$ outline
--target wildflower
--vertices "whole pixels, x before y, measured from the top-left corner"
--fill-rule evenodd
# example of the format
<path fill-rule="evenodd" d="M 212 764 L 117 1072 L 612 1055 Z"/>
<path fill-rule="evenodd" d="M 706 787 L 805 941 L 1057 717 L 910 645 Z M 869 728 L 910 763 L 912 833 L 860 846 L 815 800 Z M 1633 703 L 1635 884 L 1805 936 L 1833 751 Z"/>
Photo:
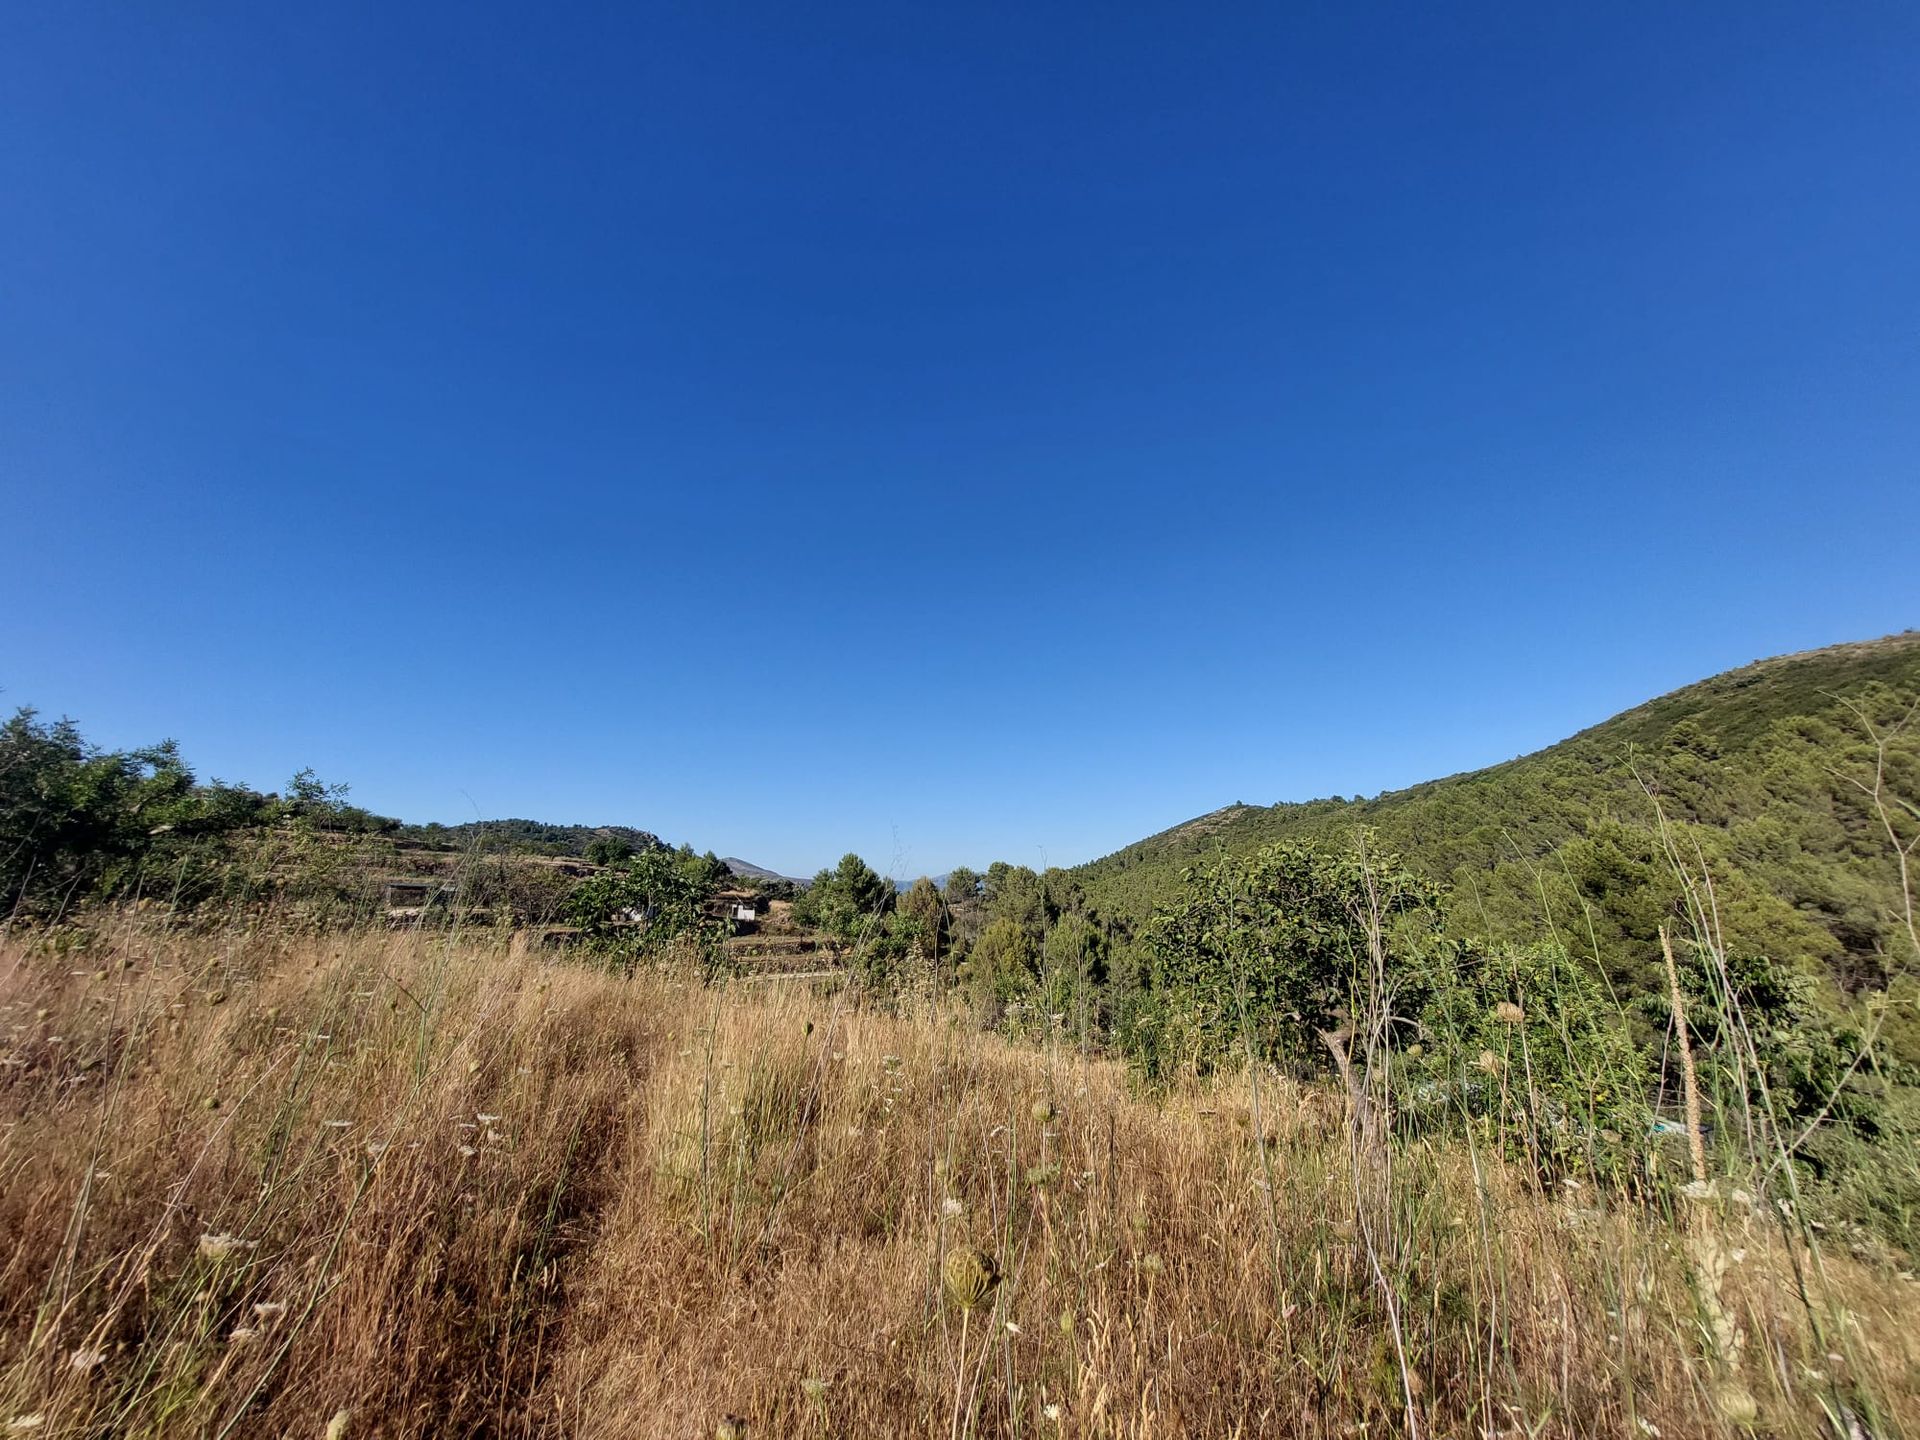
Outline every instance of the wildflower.
<path fill-rule="evenodd" d="M 806 1377 L 801 1382 L 801 1389 L 808 1399 L 817 1403 L 823 1399 L 828 1385 L 825 1380 L 814 1377 Z"/>
<path fill-rule="evenodd" d="M 471 1157 L 477 1154 L 475 1147 L 464 1144 L 458 1147 L 458 1153 L 464 1157 Z"/>
<path fill-rule="evenodd" d="M 1502 1067 L 1500 1060 L 1491 1050 L 1483 1049 L 1479 1054 L 1475 1062 L 1476 1068 L 1487 1074 L 1498 1074 Z"/>
<path fill-rule="evenodd" d="M 273 1301 L 263 1301 L 254 1303 L 252 1308 L 257 1317 L 264 1321 L 271 1321 L 285 1313 L 287 1307 L 285 1302 Z"/>
<path fill-rule="evenodd" d="M 496 1124 L 503 1116 L 496 1114 L 476 1113 L 475 1119 L 482 1125 L 491 1126 Z"/>
<path fill-rule="evenodd" d="M 1010 1319 L 1004 1322 L 1007 1333 L 1012 1336 L 1017 1337 L 1021 1334 L 1021 1329 L 1019 1325 Z"/>
<path fill-rule="evenodd" d="M 1505 1024 L 1516 1025 L 1522 1023 L 1525 1018 L 1524 1010 L 1519 1004 L 1509 1001 L 1501 1001 L 1494 1007 L 1493 1014 L 1495 1019 Z"/>
<path fill-rule="evenodd" d="M 747 1423 L 743 1418 L 728 1414 L 722 1416 L 715 1428 L 715 1440 L 745 1440 L 747 1433 Z"/>
<path fill-rule="evenodd" d="M 244 1241 L 231 1233 L 204 1233 L 199 1237 L 198 1247 L 201 1255 L 210 1259 L 219 1260 L 241 1251 L 254 1249 L 255 1242 Z"/>
<path fill-rule="evenodd" d="M 964 1203 L 957 1197 L 948 1194 L 942 1201 L 942 1216 L 950 1219 L 962 1217 L 965 1212 Z"/>
<path fill-rule="evenodd" d="M 1041 1125 L 1051 1124 L 1057 1117 L 1057 1112 L 1052 1104 L 1046 1098 L 1035 1100 L 1031 1108 L 1031 1113 L 1034 1120 Z"/>
<path fill-rule="evenodd" d="M 1062 1407 L 1057 1403 L 1048 1403 L 1043 1410 L 1044 1416 L 1049 1422 L 1059 1424 L 1063 1415 Z"/>
<path fill-rule="evenodd" d="M 104 1362 L 106 1352 L 96 1349 L 83 1349 L 75 1349 L 70 1357 L 69 1364 L 71 1368 L 83 1372 L 93 1369 Z"/>
<path fill-rule="evenodd" d="M 1000 1277 L 997 1265 L 993 1257 L 980 1250 L 968 1247 L 952 1250 L 947 1256 L 942 1269 L 943 1284 L 949 1299 L 963 1310 L 970 1311 L 987 1298 L 998 1285 Z"/>
<path fill-rule="evenodd" d="M 243 1345 L 253 1342 L 258 1336 L 259 1332 L 257 1328 L 249 1327 L 238 1327 L 231 1332 L 228 1338 L 230 1344 L 237 1345 Z"/>

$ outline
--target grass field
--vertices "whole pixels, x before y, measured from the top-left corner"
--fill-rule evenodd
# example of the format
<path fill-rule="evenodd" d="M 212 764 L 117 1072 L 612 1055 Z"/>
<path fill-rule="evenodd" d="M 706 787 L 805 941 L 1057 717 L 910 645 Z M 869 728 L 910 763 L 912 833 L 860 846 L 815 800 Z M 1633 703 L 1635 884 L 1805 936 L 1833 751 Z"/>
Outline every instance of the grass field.
<path fill-rule="evenodd" d="M 1262 1077 L 1142 1098 L 1113 1063 L 982 1037 L 950 1014 L 870 1014 L 832 991 L 764 985 L 708 989 L 661 974 L 625 981 L 481 940 L 386 934 L 318 940 L 161 936 L 131 922 L 76 949 L 17 937 L 0 947 L 0 1433 L 52 1436 L 815 1436 L 1696 1435 L 1892 1435 L 1920 1429 L 1920 1287 L 1899 1266 L 1820 1247 L 1733 1199 L 1692 1203 L 1681 1215 L 1572 1187 L 1541 1195 L 1484 1143 L 1404 1144 L 1361 1155 L 1339 1096 Z M 950 1254 L 977 1250 L 999 1283 L 944 1284 Z"/>

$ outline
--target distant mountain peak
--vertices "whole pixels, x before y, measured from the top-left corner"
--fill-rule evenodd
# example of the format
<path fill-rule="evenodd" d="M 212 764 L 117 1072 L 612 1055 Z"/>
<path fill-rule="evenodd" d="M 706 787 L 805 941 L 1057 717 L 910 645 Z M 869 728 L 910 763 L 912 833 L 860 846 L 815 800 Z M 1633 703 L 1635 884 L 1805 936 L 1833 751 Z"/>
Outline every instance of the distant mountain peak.
<path fill-rule="evenodd" d="M 736 857 L 722 857 L 722 861 L 736 876 L 774 881 L 786 881 L 795 885 L 804 886 L 810 883 L 807 878 L 790 876 Z"/>

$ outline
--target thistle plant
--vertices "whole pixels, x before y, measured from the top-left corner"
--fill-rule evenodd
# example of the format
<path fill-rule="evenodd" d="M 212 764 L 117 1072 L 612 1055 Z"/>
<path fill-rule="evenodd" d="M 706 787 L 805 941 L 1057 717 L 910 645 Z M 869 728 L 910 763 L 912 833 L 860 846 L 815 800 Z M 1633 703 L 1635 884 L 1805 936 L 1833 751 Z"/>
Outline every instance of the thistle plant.
<path fill-rule="evenodd" d="M 943 1287 L 950 1301 L 961 1309 L 964 1317 L 990 1296 L 1001 1280 L 998 1267 L 992 1256 L 977 1248 L 963 1247 L 949 1252 L 943 1265 Z"/>
<path fill-rule="evenodd" d="M 950 1431 L 958 1434 L 966 1366 L 968 1329 L 971 1313 L 992 1294 L 1000 1282 L 999 1268 L 993 1257 L 980 1249 L 961 1246 L 949 1252 L 942 1266 L 942 1284 L 948 1299 L 961 1310 L 960 1361 L 956 1378 L 953 1418 Z"/>

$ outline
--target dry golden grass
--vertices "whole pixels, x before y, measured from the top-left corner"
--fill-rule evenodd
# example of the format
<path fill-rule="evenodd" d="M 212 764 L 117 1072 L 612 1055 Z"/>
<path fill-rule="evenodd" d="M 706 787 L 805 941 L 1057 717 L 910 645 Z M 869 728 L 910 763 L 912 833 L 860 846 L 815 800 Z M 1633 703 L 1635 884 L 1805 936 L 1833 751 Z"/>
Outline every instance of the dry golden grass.
<path fill-rule="evenodd" d="M 1739 1433 L 1749 1403 L 1767 1433 L 1896 1433 L 1920 1423 L 1919 1288 L 1892 1273 L 1797 1249 L 1750 1215 L 1703 1207 L 1679 1226 L 1578 1193 L 1539 1197 L 1482 1145 L 1404 1146 L 1355 1184 L 1343 1111 L 1330 1094 L 1263 1081 L 1257 1115 L 1244 1082 L 1142 1100 L 1114 1065 L 983 1039 L 946 1015 L 889 1018 L 819 991 L 709 990 L 661 976 L 623 981 L 479 942 L 381 935 L 322 942 L 158 939 L 132 929 L 69 954 L 15 940 L 0 948 L 0 1434 L 244 1436 L 547 1434 L 584 1436 L 992 1435 L 996 1436 L 1545 1435 Z M 985 1252 L 1001 1279 L 969 1310 L 942 1289 L 944 1256 L 967 1245 Z"/>

